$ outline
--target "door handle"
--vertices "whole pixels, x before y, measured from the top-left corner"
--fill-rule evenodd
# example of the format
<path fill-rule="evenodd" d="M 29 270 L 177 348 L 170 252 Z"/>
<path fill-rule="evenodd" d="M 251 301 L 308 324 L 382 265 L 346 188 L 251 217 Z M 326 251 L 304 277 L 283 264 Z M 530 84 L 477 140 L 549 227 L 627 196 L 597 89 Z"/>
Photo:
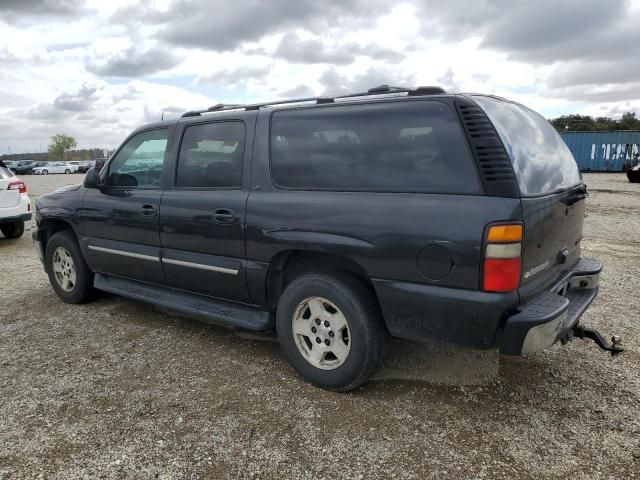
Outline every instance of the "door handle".
<path fill-rule="evenodd" d="M 143 216 L 147 217 L 151 217 L 156 216 L 157 212 L 155 205 L 151 204 L 143 204 L 140 210 L 140 214 Z"/>
<path fill-rule="evenodd" d="M 227 224 L 229 223 L 233 223 L 235 219 L 235 215 L 233 210 L 224 208 L 220 208 L 215 210 L 213 218 L 215 223 L 223 223 Z"/>

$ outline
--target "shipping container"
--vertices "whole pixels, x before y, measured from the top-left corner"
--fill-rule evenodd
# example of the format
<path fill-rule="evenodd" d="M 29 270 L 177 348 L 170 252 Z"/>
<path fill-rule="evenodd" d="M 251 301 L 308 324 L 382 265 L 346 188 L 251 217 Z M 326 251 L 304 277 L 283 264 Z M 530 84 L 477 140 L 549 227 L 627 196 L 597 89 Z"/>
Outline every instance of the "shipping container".
<path fill-rule="evenodd" d="M 588 131 L 574 131 L 560 133 L 571 151 L 581 171 L 623 171 L 626 166 L 637 164 L 640 153 L 640 131 L 602 131 L 598 132 Z"/>

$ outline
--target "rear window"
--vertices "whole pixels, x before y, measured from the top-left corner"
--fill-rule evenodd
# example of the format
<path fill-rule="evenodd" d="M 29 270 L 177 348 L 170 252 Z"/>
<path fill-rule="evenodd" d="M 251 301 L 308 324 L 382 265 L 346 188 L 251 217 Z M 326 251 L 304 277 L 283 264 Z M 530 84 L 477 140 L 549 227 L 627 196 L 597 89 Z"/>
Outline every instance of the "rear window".
<path fill-rule="evenodd" d="M 271 124 L 271 172 L 274 183 L 282 188 L 320 190 L 481 194 L 481 187 L 476 168 L 456 115 L 447 104 L 435 101 L 414 101 L 350 106 L 341 106 L 278 111 L 273 114 Z"/>
<path fill-rule="evenodd" d="M 525 196 L 534 196 L 567 189 L 579 184 L 581 180 L 579 170 L 571 152 L 560 136 L 544 117 L 523 105 L 483 96 L 472 97 L 484 110 L 494 125 L 507 151 L 514 168 L 521 194 Z"/>
<path fill-rule="evenodd" d="M 13 174 L 10 170 L 10 169 L 0 162 L 0 179 L 5 179 L 9 178 L 13 176 Z"/>

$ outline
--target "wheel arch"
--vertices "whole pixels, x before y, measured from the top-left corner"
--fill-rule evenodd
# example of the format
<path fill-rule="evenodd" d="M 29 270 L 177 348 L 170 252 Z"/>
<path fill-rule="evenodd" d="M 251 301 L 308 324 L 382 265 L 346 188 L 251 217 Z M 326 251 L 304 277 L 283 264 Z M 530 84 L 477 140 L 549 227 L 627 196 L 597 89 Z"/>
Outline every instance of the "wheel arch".
<path fill-rule="evenodd" d="M 77 238 L 77 233 L 69 221 L 57 218 L 46 218 L 41 220 L 38 229 L 38 238 L 41 243 L 43 251 L 46 251 L 46 245 L 48 241 L 55 233 L 67 230 L 72 232 Z"/>
<path fill-rule="evenodd" d="M 358 279 L 370 289 L 378 303 L 378 299 L 370 277 L 364 268 L 358 262 L 347 256 L 309 250 L 292 249 L 278 252 L 270 262 L 266 280 L 267 299 L 270 306 L 275 309 L 282 293 L 288 284 L 300 275 L 307 273 L 332 273 L 347 274 Z"/>

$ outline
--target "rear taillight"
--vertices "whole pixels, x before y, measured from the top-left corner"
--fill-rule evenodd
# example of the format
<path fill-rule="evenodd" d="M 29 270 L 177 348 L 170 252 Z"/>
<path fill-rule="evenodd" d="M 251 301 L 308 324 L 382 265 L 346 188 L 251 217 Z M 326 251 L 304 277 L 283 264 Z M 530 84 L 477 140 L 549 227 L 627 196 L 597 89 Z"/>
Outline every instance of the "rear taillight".
<path fill-rule="evenodd" d="M 28 191 L 24 182 L 20 180 L 17 181 L 13 181 L 8 184 L 8 190 L 18 190 L 20 194 L 21 193 L 25 193 Z"/>
<path fill-rule="evenodd" d="M 487 229 L 485 246 L 483 270 L 483 290 L 489 292 L 507 292 L 518 288 L 520 282 L 521 268 L 521 256 L 523 232 L 522 224 L 508 224 L 506 225 L 493 225 Z"/>

